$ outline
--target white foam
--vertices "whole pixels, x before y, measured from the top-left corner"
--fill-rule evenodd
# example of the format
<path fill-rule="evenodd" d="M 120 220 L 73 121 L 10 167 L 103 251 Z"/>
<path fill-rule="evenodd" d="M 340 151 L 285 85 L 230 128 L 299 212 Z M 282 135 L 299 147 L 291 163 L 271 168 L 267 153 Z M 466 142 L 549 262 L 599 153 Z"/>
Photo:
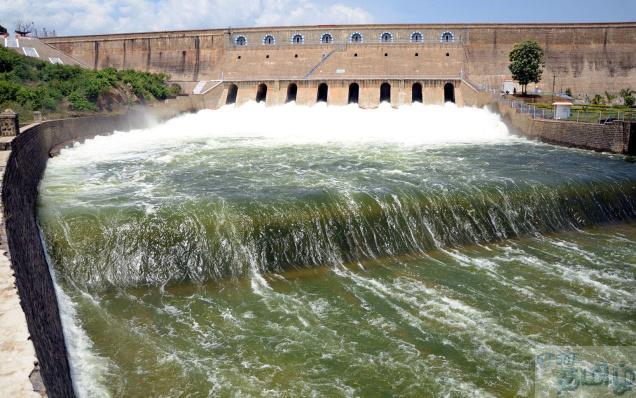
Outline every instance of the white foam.
<path fill-rule="evenodd" d="M 107 359 L 96 354 L 93 349 L 93 343 L 84 330 L 77 315 L 76 305 L 60 286 L 57 281 L 56 274 L 52 266 L 48 253 L 45 252 L 50 274 L 53 280 L 63 329 L 64 337 L 68 352 L 71 377 L 76 395 L 81 398 L 86 397 L 109 397 L 110 395 L 106 386 L 106 377 L 110 367 L 114 365 Z"/>
<path fill-rule="evenodd" d="M 51 160 L 51 166 L 68 162 L 90 164 L 104 160 L 116 160 L 145 159 L 152 155 L 157 162 L 170 162 L 174 156 L 165 150 L 187 151 L 188 144 L 216 147 L 231 146 L 283 146 L 313 144 L 357 145 L 362 144 L 393 144 L 409 146 L 498 143 L 519 140 L 510 135 L 500 116 L 485 109 L 456 106 L 450 103 L 442 106 L 434 105 L 407 105 L 396 109 L 386 105 L 375 109 L 362 109 L 356 106 L 332 106 L 318 105 L 310 107 L 292 104 L 276 107 L 266 107 L 262 104 L 250 103 L 240 107 L 227 106 L 217 110 L 203 110 L 195 114 L 183 115 L 152 127 L 126 132 L 118 132 L 109 136 L 99 136 L 70 148 L 62 150 L 61 155 Z"/>

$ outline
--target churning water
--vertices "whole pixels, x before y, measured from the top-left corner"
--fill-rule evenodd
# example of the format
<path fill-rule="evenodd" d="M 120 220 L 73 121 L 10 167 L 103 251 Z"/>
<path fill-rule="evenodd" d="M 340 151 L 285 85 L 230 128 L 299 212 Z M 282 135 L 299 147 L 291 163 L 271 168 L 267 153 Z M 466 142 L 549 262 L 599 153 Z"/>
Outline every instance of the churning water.
<path fill-rule="evenodd" d="M 546 345 L 631 345 L 636 337 L 636 166 L 618 157 L 537 144 L 510 135 L 498 116 L 486 110 L 445 105 L 360 110 L 356 107 L 286 106 L 271 108 L 252 104 L 182 116 L 151 128 L 99 137 L 66 150 L 50 161 L 40 188 L 39 220 L 59 287 L 75 383 L 81 396 L 492 396 L 533 395 L 533 354 Z"/>

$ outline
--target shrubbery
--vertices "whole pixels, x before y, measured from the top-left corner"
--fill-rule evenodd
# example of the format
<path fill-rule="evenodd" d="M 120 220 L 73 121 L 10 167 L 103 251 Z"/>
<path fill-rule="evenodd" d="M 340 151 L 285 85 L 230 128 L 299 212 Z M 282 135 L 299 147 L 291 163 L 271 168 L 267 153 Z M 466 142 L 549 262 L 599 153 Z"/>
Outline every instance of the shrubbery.
<path fill-rule="evenodd" d="M 11 107 L 23 116 L 30 115 L 34 110 L 43 111 L 64 111 L 65 107 L 78 112 L 99 111 L 100 99 L 116 90 L 124 95 L 126 102 L 146 101 L 165 98 L 176 95 L 180 92 L 179 86 L 167 84 L 168 75 L 127 70 L 122 72 L 109 67 L 98 72 L 74 66 L 52 64 L 21 55 L 5 48 L 0 48 L 0 109 Z"/>

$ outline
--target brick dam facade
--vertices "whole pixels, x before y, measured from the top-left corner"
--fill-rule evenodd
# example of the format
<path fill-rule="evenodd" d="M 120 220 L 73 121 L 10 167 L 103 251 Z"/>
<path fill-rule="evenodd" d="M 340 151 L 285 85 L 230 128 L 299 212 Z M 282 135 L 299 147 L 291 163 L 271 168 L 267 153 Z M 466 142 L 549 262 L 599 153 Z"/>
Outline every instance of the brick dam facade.
<path fill-rule="evenodd" d="M 450 82 L 457 88 L 465 81 L 477 86 L 499 89 L 503 81 L 510 79 L 508 55 L 514 44 L 529 39 L 537 40 L 546 52 L 546 66 L 542 82 L 528 86 L 530 91 L 552 92 L 553 83 L 558 93 L 570 88 L 575 95 L 583 96 L 636 87 L 636 22 L 626 23 L 562 24 L 478 24 L 307 26 L 197 30 L 46 38 L 42 40 L 80 61 L 97 69 L 109 67 L 169 73 L 173 81 L 179 81 L 189 92 L 201 81 L 224 81 L 225 96 L 231 84 L 237 84 L 237 102 L 256 99 L 259 83 L 268 85 L 267 103 L 277 103 L 286 101 L 290 83 L 296 84 L 298 103 L 313 103 L 318 99 L 317 87 L 326 82 L 329 88 L 327 98 L 329 103 L 348 103 L 351 83 L 359 85 L 359 101 L 362 106 L 372 106 L 380 101 L 380 84 L 389 82 L 391 89 L 390 100 L 394 105 L 412 101 L 414 83 L 422 85 L 422 100 L 426 103 L 444 102 L 444 86 Z M 464 90 L 457 90 L 457 103 L 467 102 Z"/>

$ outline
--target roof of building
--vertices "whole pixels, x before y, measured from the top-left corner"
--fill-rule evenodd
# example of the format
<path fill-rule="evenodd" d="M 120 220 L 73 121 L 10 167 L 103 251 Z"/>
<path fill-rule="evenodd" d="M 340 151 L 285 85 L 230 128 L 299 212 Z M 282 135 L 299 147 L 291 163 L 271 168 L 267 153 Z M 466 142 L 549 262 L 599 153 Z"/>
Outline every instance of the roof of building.
<path fill-rule="evenodd" d="M 89 67 L 78 60 L 59 50 L 43 42 L 36 37 L 23 36 L 19 37 L 5 37 L 4 40 L 0 37 L 0 45 L 13 50 L 21 54 L 42 60 L 43 61 L 53 63 L 71 65 L 77 65 L 85 67 Z"/>

